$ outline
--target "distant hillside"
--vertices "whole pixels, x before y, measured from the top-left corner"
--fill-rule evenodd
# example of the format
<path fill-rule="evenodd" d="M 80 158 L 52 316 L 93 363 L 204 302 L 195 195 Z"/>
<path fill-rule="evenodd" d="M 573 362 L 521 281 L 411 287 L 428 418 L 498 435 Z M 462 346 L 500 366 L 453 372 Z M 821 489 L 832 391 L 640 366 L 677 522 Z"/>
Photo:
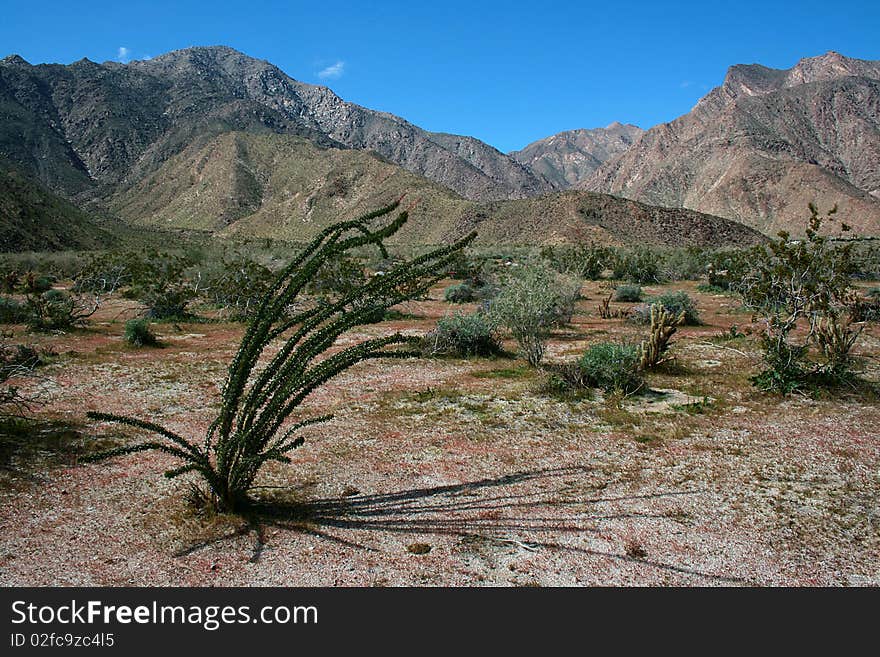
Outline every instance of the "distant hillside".
<path fill-rule="evenodd" d="M 0 237 L 0 251 L 7 252 L 105 248 L 114 244 L 117 238 L 109 231 L 93 222 L 87 214 L 66 200 L 54 194 L 32 179 L 7 165 L 0 163 Z"/>
<path fill-rule="evenodd" d="M 580 184 L 581 188 L 619 195 L 658 205 L 690 208 L 736 220 L 770 234 L 782 229 L 802 234 L 809 201 L 824 209 L 839 205 L 839 217 L 862 235 L 880 235 L 880 62 L 861 61 L 832 53 L 803 60 L 787 71 L 752 65 L 731 67 L 722 86 L 710 91 L 689 114 L 645 132 L 629 150 L 603 164 L 591 178 Z"/>
<path fill-rule="evenodd" d="M 627 150 L 645 131 L 635 125 L 625 125 L 615 122 L 605 128 L 573 130 L 559 133 L 532 143 L 520 150 L 509 153 L 512 157 L 548 180 L 556 187 L 562 189 L 570 188 L 587 179 L 605 162 Z"/>
<path fill-rule="evenodd" d="M 408 203 L 416 202 L 411 220 L 396 238 L 400 241 L 421 244 L 447 242 L 477 228 L 481 242 L 518 244 L 587 241 L 621 244 L 638 242 L 669 244 L 727 245 L 753 242 L 761 238 L 754 231 L 729 221 L 690 211 L 660 209 L 606 195 L 573 191 L 520 200 L 476 203 L 366 152 L 347 149 L 320 148 L 304 138 L 279 135 L 232 132 L 190 146 L 147 177 L 112 197 L 111 208 L 122 218 L 141 225 L 211 231 L 223 236 L 266 237 L 302 241 L 334 221 L 351 217 L 406 194 Z"/>

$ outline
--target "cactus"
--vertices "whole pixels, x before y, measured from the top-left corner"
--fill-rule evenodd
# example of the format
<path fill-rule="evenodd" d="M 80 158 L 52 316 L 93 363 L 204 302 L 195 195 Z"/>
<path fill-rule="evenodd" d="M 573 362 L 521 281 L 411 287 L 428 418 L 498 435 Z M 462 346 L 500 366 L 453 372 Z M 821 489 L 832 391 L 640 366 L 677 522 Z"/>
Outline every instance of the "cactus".
<path fill-rule="evenodd" d="M 651 308 L 651 334 L 649 339 L 641 342 L 640 349 L 640 363 L 642 369 L 650 369 L 670 360 L 663 357 L 668 349 L 670 339 L 677 329 L 685 320 L 685 310 L 680 311 L 677 316 L 667 311 L 661 304 L 653 304 Z"/>

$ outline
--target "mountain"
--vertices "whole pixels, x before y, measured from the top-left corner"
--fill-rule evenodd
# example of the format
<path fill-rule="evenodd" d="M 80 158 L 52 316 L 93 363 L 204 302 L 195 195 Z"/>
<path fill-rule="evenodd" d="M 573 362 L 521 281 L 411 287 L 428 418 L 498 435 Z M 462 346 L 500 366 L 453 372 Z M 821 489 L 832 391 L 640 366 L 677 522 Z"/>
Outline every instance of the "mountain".
<path fill-rule="evenodd" d="M 854 235 L 880 235 L 880 62 L 850 59 L 832 51 L 819 57 L 804 59 L 789 70 L 778 70 L 758 65 L 738 65 L 730 68 L 722 85 L 703 97 L 689 114 L 646 131 L 628 150 L 601 165 L 590 178 L 577 185 L 582 189 L 604 192 L 663 206 L 689 208 L 739 221 L 770 235 L 782 229 L 802 234 L 811 201 L 824 210 L 838 204 L 838 217 L 853 227 Z"/>
<path fill-rule="evenodd" d="M 0 161 L 0 252 L 8 252 L 106 248 L 116 243 L 117 239 L 112 231 L 93 222 L 87 214 L 68 201 L 54 194 L 32 179 Z"/>
<path fill-rule="evenodd" d="M 550 190 L 552 185 L 510 157 L 473 138 L 427 132 L 394 115 L 370 110 L 342 100 L 329 89 L 296 81 L 268 62 L 258 60 L 226 47 L 201 47 L 175 51 L 147 61 L 95 63 L 84 59 L 69 65 L 31 65 L 16 55 L 0 61 L 0 154 L 36 176 L 47 187 L 72 198 L 100 197 L 120 184 L 131 184 L 156 170 L 162 163 L 191 144 L 231 130 L 303 136 L 320 145 L 374 151 L 382 157 L 466 197 L 487 200 L 525 197 Z"/>
<path fill-rule="evenodd" d="M 627 150 L 644 132 L 640 127 L 615 122 L 604 128 L 571 130 L 559 133 L 532 143 L 520 150 L 509 153 L 510 156 L 548 180 L 556 187 L 562 189 L 573 187 L 591 176 L 603 163 Z"/>
<path fill-rule="evenodd" d="M 575 241 L 613 244 L 652 243 L 671 245 L 728 245 L 754 243 L 762 239 L 758 233 L 734 222 L 687 210 L 657 208 L 607 195 L 574 191 L 553 193 L 522 200 L 472 201 L 369 152 L 342 148 L 323 148 L 300 136 L 238 132 L 223 133 L 210 139 L 195 141 L 142 180 L 121 189 L 107 201 L 115 215 L 137 225 L 166 229 L 197 229 L 222 236 L 269 237 L 303 242 L 334 221 L 355 216 L 406 195 L 405 205 L 412 205 L 411 219 L 396 237 L 397 241 L 415 244 L 445 243 L 476 229 L 483 244 L 557 243 Z"/>

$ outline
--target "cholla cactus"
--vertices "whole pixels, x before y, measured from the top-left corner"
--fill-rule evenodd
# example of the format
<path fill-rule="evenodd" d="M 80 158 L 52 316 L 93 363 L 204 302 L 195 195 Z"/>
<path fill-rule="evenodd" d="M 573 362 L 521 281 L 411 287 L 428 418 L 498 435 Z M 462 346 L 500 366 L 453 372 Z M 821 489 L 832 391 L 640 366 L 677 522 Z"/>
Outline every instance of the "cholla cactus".
<path fill-rule="evenodd" d="M 650 339 L 642 342 L 640 348 L 641 355 L 640 362 L 642 369 L 650 369 L 670 360 L 663 356 L 668 349 L 670 339 L 677 329 L 685 321 L 685 311 L 683 310 L 677 315 L 670 314 L 661 304 L 652 304 L 651 309 L 651 334 Z"/>
<path fill-rule="evenodd" d="M 374 229 L 374 222 L 397 209 L 399 202 L 354 220 L 335 224 L 324 230 L 278 275 L 268 292 L 264 295 L 232 361 L 223 391 L 219 413 L 202 441 L 189 440 L 151 422 L 128 417 L 92 412 L 87 415 L 92 419 L 129 425 L 157 434 L 161 439 L 94 454 L 89 461 L 146 450 L 159 450 L 180 458 L 182 465 L 164 473 L 170 478 L 189 472 L 199 473 L 208 489 L 205 495 L 218 509 L 232 511 L 247 503 L 247 494 L 262 466 L 268 461 L 291 462 L 287 454 L 304 443 L 297 431 L 305 426 L 329 420 L 330 416 L 299 418 L 289 422 L 310 393 L 341 372 L 359 362 L 377 358 L 401 358 L 419 355 L 417 349 L 389 349 L 395 345 L 412 345 L 420 339 L 397 334 L 370 339 L 327 356 L 327 352 L 342 333 L 366 322 L 378 312 L 420 295 L 441 278 L 456 254 L 475 238 L 475 233 L 456 243 L 405 262 L 380 277 L 375 277 L 337 299 L 323 300 L 291 316 L 288 310 L 326 262 L 365 245 L 374 245 L 387 257 L 383 241 L 398 231 L 408 218 L 403 211 L 392 221 Z M 257 365 L 269 346 L 280 340 L 281 347 L 262 369 Z"/>
<path fill-rule="evenodd" d="M 851 351 L 864 327 L 854 325 L 850 318 L 840 313 L 831 312 L 826 316 L 818 320 L 815 327 L 816 340 L 821 351 L 826 360 L 828 373 L 842 379 L 852 376 L 851 369 L 853 359 Z"/>

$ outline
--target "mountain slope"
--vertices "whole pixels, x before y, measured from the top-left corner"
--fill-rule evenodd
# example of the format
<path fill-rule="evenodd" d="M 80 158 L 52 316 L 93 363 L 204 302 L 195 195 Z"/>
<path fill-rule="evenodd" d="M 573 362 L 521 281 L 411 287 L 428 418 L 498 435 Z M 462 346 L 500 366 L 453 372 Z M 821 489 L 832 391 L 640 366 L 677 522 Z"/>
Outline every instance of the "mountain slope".
<path fill-rule="evenodd" d="M 49 187 L 66 195 L 100 194 L 121 183 L 130 183 L 148 174 L 191 142 L 232 130 L 304 136 L 322 145 L 375 151 L 385 158 L 468 197 L 479 199 L 516 198 L 547 191 L 551 185 L 512 159 L 476 139 L 429 133 L 398 117 L 345 102 L 328 89 L 298 82 L 267 62 L 254 59 L 227 47 L 204 47 L 172 52 L 148 61 L 97 64 L 84 59 L 68 66 L 50 65 L 32 66 L 15 55 L 0 61 L 0 154 L 37 175 Z M 53 164 L 49 170 L 41 163 L 48 159 Z"/>
<path fill-rule="evenodd" d="M 615 122 L 605 128 L 573 130 L 559 133 L 532 143 L 520 150 L 509 153 L 512 157 L 551 182 L 558 188 L 564 189 L 572 187 L 585 180 L 605 162 L 628 149 L 644 130 L 633 125 L 625 125 Z"/>
<path fill-rule="evenodd" d="M 722 86 L 711 91 L 690 113 L 646 132 L 630 149 L 602 165 L 580 188 L 610 193 L 659 205 L 690 208 L 740 221 L 769 234 L 783 229 L 802 234 L 809 201 L 826 210 L 837 203 L 840 217 L 862 235 L 880 235 L 880 63 L 848 59 L 834 52 L 823 56 L 804 60 L 790 70 L 777 70 L 755 65 L 731 67 Z"/>
<path fill-rule="evenodd" d="M 92 221 L 88 215 L 66 200 L 57 196 L 32 179 L 11 167 L 0 162 L 0 242 L 0 252 L 41 251 L 105 248 L 116 243 L 116 237 L 108 230 Z"/>
<path fill-rule="evenodd" d="M 629 244 L 638 241 L 665 244 L 725 245 L 751 243 L 761 239 L 757 233 L 736 223 L 690 211 L 657 208 L 600 194 L 577 192 L 554 193 L 528 199 L 485 202 L 466 200 L 443 187 L 366 152 L 348 149 L 320 148 L 304 138 L 283 135 L 230 132 L 187 147 L 150 175 L 114 195 L 110 202 L 112 209 L 125 220 L 142 225 L 165 228 L 197 229 L 224 235 L 305 240 L 336 220 L 349 218 L 405 195 L 412 206 L 411 219 L 396 237 L 398 241 L 419 244 L 448 242 L 477 229 L 482 243 L 525 244 L 593 241 L 602 243 Z"/>

